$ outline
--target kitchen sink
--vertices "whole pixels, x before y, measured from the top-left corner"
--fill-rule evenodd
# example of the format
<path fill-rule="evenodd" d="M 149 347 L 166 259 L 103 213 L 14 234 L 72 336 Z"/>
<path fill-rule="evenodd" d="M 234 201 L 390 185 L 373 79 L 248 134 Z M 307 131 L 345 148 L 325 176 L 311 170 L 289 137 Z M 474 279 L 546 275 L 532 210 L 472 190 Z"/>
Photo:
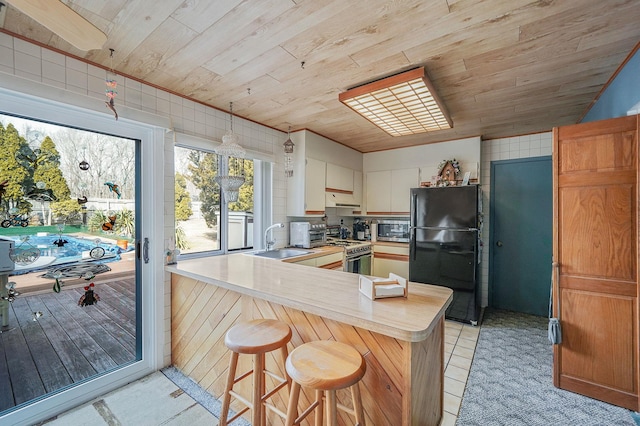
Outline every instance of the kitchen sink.
<path fill-rule="evenodd" d="M 309 250 L 284 248 L 282 249 L 278 249 L 267 251 L 260 251 L 250 253 L 256 256 L 278 259 L 282 259 L 310 254 L 315 252 Z"/>

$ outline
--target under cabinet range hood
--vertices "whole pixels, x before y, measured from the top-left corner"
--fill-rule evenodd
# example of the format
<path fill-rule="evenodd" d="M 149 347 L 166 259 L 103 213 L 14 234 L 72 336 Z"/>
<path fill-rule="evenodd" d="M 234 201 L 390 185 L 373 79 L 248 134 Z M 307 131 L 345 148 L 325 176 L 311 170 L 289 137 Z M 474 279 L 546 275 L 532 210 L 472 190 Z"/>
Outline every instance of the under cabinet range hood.
<path fill-rule="evenodd" d="M 350 193 L 330 192 L 326 192 L 326 198 L 325 207 L 351 208 L 360 208 L 360 203 L 355 200 L 354 196 Z"/>

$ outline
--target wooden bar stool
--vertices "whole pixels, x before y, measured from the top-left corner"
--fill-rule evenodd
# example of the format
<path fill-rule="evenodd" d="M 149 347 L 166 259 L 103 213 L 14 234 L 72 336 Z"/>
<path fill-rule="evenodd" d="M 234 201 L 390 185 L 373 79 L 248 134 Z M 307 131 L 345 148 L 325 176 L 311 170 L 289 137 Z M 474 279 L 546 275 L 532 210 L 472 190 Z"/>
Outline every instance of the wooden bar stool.
<path fill-rule="evenodd" d="M 263 404 L 283 418 L 287 415 L 266 400 L 286 385 L 290 388 L 291 380 L 288 376 L 283 378 L 270 371 L 265 370 L 265 353 L 280 349 L 283 365 L 288 355 L 287 344 L 290 340 L 292 335 L 291 329 L 286 323 L 271 319 L 257 319 L 246 322 L 239 323 L 230 328 L 225 335 L 225 345 L 232 351 L 230 360 L 225 392 L 224 391 L 219 426 L 225 426 L 238 418 L 248 410 L 252 409 L 252 426 L 264 426 L 266 422 L 266 414 Z M 252 397 L 251 402 L 234 391 L 233 390 L 234 385 L 253 373 L 253 382 Z M 239 354 L 253 354 L 253 369 L 237 377 L 236 372 Z M 243 403 L 246 407 L 227 420 L 230 403 L 232 396 Z M 280 383 L 266 394 L 265 386 L 265 375 L 269 375 Z"/>
<path fill-rule="evenodd" d="M 326 392 L 326 411 L 328 426 L 337 426 L 337 408 L 354 416 L 356 420 L 356 425 L 364 426 L 364 415 L 358 383 L 364 375 L 366 370 L 366 363 L 361 354 L 354 348 L 346 344 L 334 341 L 314 341 L 302 345 L 294 349 L 287 358 L 286 365 L 286 371 L 293 381 L 290 396 L 286 421 L 287 426 L 297 425 L 312 412 L 316 411 L 316 417 L 315 426 L 323 425 L 323 393 Z M 315 390 L 315 401 L 297 418 L 297 408 L 301 385 Z M 354 408 L 350 409 L 336 402 L 336 390 L 350 388 Z"/>

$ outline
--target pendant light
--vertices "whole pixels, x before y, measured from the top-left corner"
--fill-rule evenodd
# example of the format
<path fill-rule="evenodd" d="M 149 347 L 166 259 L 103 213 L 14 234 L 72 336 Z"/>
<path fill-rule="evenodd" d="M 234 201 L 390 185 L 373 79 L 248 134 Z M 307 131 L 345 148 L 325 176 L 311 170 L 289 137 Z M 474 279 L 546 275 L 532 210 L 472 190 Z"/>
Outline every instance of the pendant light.
<path fill-rule="evenodd" d="M 230 104 L 230 129 L 222 138 L 223 143 L 213 151 L 219 156 L 219 167 L 218 172 L 223 174 L 220 174 L 214 179 L 220 186 L 224 195 L 226 202 L 234 202 L 238 201 L 239 195 L 239 189 L 245 181 L 244 170 L 244 159 L 246 152 L 238 143 L 240 137 L 233 133 L 233 118 L 232 101 Z"/>

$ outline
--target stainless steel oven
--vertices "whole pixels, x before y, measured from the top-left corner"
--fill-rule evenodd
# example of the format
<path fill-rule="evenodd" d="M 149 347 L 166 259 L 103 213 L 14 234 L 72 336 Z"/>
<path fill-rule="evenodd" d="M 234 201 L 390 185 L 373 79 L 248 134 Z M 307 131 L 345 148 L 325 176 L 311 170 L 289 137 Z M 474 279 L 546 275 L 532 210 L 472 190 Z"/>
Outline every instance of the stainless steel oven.
<path fill-rule="evenodd" d="M 370 244 L 360 244 L 362 245 L 346 246 L 345 250 L 344 271 L 366 275 L 371 275 L 371 269 L 372 253 Z"/>

